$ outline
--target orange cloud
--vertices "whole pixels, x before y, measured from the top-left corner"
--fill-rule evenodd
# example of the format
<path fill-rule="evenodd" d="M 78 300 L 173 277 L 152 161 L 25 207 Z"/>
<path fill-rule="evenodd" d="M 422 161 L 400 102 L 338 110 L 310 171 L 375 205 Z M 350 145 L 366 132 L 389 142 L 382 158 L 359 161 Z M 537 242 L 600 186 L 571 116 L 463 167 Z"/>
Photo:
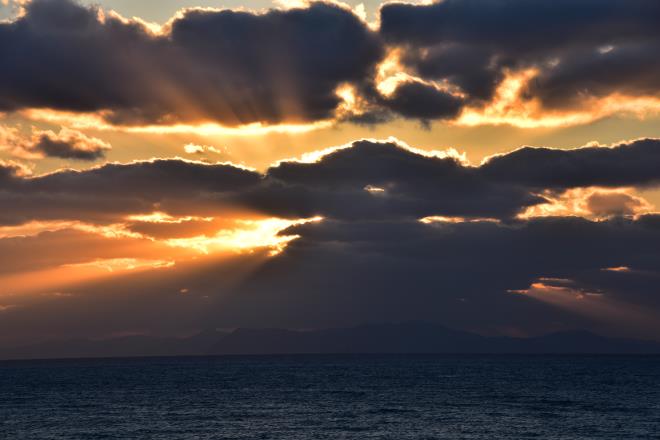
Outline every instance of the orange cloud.
<path fill-rule="evenodd" d="M 547 203 L 531 206 L 517 217 L 524 219 L 528 219 L 536 217 L 567 216 L 579 216 L 598 220 L 614 216 L 632 216 L 651 212 L 655 208 L 651 203 L 636 194 L 634 188 L 624 188 L 612 189 L 593 187 L 589 188 L 574 188 L 558 194 L 552 190 L 538 194 L 549 201 Z"/>
<path fill-rule="evenodd" d="M 94 160 L 102 158 L 106 152 L 112 148 L 110 144 L 100 139 L 88 136 L 79 131 L 63 127 L 57 133 L 50 130 L 38 130 L 33 127 L 30 135 L 23 134 L 17 127 L 0 126 L 0 149 L 4 149 L 14 156 L 23 159 L 42 159 L 46 157 L 79 160 Z"/>
<path fill-rule="evenodd" d="M 530 82 L 539 75 L 539 69 L 533 68 L 520 71 L 508 71 L 496 90 L 493 100 L 480 107 L 470 106 L 465 108 L 454 123 L 455 125 L 471 127 L 485 125 L 509 125 L 520 128 L 545 128 L 564 127 L 585 124 L 610 116 L 618 114 L 632 115 L 639 118 L 660 114 L 660 99 L 648 96 L 639 97 L 616 93 L 600 98 L 593 97 L 585 99 L 580 108 L 563 111 L 553 111 L 545 109 L 538 98 L 524 96 Z"/>

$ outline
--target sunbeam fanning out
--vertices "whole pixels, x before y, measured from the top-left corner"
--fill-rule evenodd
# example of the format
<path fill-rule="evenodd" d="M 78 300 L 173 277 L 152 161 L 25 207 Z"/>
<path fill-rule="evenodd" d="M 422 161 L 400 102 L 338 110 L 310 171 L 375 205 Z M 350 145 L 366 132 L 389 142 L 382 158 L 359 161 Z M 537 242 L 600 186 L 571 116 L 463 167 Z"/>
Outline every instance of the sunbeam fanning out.
<path fill-rule="evenodd" d="M 633 322 L 636 327 L 642 331 L 647 331 L 654 327 L 656 316 L 644 308 L 624 303 L 615 298 L 610 298 L 607 292 L 592 290 L 587 287 L 583 287 L 571 280 L 566 279 L 540 278 L 527 289 L 510 291 L 510 293 L 524 295 L 559 308 L 587 317 L 606 327 L 613 324 L 618 325 L 628 322 Z"/>
<path fill-rule="evenodd" d="M 191 134 L 207 136 L 223 135 L 234 136 L 262 136 L 270 134 L 300 134 L 333 126 L 333 120 L 323 120 L 310 123 L 292 124 L 266 124 L 258 122 L 236 126 L 228 126 L 212 122 L 203 122 L 195 124 L 186 124 L 132 125 L 110 124 L 106 120 L 107 113 L 102 112 L 92 113 L 77 113 L 47 109 L 26 109 L 21 112 L 22 116 L 28 120 L 45 122 L 53 124 L 65 125 L 82 130 L 89 130 L 112 131 L 137 134 L 158 134 L 162 135 Z"/>

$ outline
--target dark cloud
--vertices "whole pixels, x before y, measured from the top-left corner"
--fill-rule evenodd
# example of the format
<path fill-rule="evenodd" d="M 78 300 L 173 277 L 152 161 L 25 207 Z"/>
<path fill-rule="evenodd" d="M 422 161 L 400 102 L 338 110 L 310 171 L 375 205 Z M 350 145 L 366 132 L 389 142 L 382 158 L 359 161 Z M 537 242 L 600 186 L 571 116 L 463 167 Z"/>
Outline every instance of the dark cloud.
<path fill-rule="evenodd" d="M 539 97 L 547 108 L 580 108 L 589 97 L 600 97 L 615 93 L 632 96 L 646 96 L 657 97 L 660 89 L 660 60 L 651 54 L 660 53 L 660 35 L 656 34 L 651 41 L 635 42 L 627 42 L 597 50 L 575 50 L 563 56 L 562 61 L 557 66 L 542 70 L 540 74 L 529 86 L 528 95 Z"/>
<path fill-rule="evenodd" d="M 180 160 L 156 160 L 129 164 L 110 164 L 84 171 L 66 170 L 35 178 L 22 178 L 14 175 L 3 183 L 0 179 L 0 206 L 8 208 L 0 210 L 0 222 L 11 224 L 26 222 L 30 220 L 53 220 L 62 219 L 110 223 L 122 220 L 126 215 L 164 211 L 183 214 L 208 213 L 217 214 L 230 209 L 229 203 L 223 203 L 223 197 L 245 190 L 260 183 L 262 177 L 256 172 L 229 165 L 218 164 L 214 165 Z"/>
<path fill-rule="evenodd" d="M 89 136 L 79 131 L 62 127 L 59 132 L 48 130 L 42 130 L 32 127 L 31 134 L 23 133 L 18 127 L 4 126 L 0 125 L 0 151 L 6 151 L 14 157 L 24 159 L 40 159 L 46 157 L 86 161 L 94 161 L 105 157 L 105 153 L 112 148 L 110 144 L 98 138 Z"/>
<path fill-rule="evenodd" d="M 580 107 L 586 98 L 606 96 L 615 92 L 636 96 L 657 96 L 660 85 L 660 67 L 656 55 L 660 38 L 657 24 L 660 19 L 660 5 L 652 0 L 544 0 L 531 2 L 526 0 L 447 0 L 426 5 L 390 3 L 381 8 L 381 34 L 388 43 L 407 48 L 403 61 L 423 78 L 449 81 L 463 89 L 473 101 L 491 98 L 496 85 L 507 70 L 534 67 L 541 71 L 527 92 L 530 97 L 539 97 L 547 107 Z"/>
<path fill-rule="evenodd" d="M 279 256 L 266 258 L 265 251 L 234 258 L 191 260 L 170 268 L 67 286 L 67 298 L 33 298 L 3 311 L 0 333 L 14 334 L 30 325 L 31 332 L 69 332 L 99 335 L 137 328 L 168 332 L 186 329 L 247 326 L 314 327 L 349 325 L 376 321 L 433 320 L 458 328 L 494 333 L 531 334 L 570 328 L 584 328 L 619 335 L 640 336 L 657 334 L 660 305 L 657 288 L 660 223 L 656 215 L 625 217 L 637 209 L 632 195 L 596 191 L 586 200 L 590 210 L 610 218 L 593 221 L 577 217 L 516 220 L 510 218 L 528 205 L 543 202 L 534 192 L 596 186 L 644 186 L 658 183 L 657 141 L 648 139 L 610 147 L 590 147 L 571 150 L 521 149 L 492 159 L 479 167 L 467 166 L 454 157 L 424 154 L 392 142 L 361 141 L 329 153 L 315 163 L 283 162 L 262 174 L 229 165 L 213 165 L 175 160 L 111 164 L 85 171 L 63 171 L 40 177 L 22 177 L 7 166 L 0 168 L 0 219 L 4 224 L 40 219 L 72 219 L 91 222 L 125 221 L 128 215 L 162 210 L 173 215 L 196 215 L 208 211 L 216 220 L 188 218 L 176 223 L 153 224 L 137 219 L 127 222 L 128 229 L 161 239 L 229 229 L 242 214 L 296 218 L 322 214 L 326 220 L 288 228 L 282 234 L 299 236 Z M 93 231 L 66 230 L 29 237 L 0 238 L 0 260 L 6 274 L 79 263 L 96 258 L 165 258 L 170 254 L 158 240 L 143 248 L 138 237 L 96 237 Z M 423 223 L 417 219 L 427 215 L 471 217 L 472 221 Z M 474 220 L 480 217 L 497 217 L 504 221 Z M 122 316 L 108 320 L 109 310 Z"/>
<path fill-rule="evenodd" d="M 565 310 L 553 310 L 555 305 L 510 292 L 525 289 L 540 278 L 569 279 L 586 289 L 592 286 L 585 281 L 605 268 L 629 265 L 638 267 L 657 266 L 659 231 L 638 221 L 622 220 L 594 222 L 578 218 L 551 218 L 506 225 L 487 222 L 454 224 L 440 223 L 427 225 L 419 222 L 344 222 L 330 221 L 296 227 L 286 233 L 297 233 L 303 237 L 292 243 L 283 256 L 271 261 L 250 277 L 235 296 L 220 301 L 217 318 L 234 325 L 271 326 L 334 326 L 369 321 L 388 321 L 413 319 L 438 320 L 457 327 L 473 327 L 491 331 L 508 325 L 533 331 L 543 331 L 558 323 L 562 325 L 601 326 L 610 330 L 636 327 L 636 323 L 608 322 L 609 316 L 596 317 L 579 315 L 575 298 L 565 304 Z M 640 298 L 629 298 L 624 291 L 602 282 L 599 289 L 607 300 L 614 303 L 643 305 Z M 643 303 L 656 318 L 660 312 L 660 299 L 648 284 Z"/>
<path fill-rule="evenodd" d="M 25 175 L 29 174 L 29 170 L 24 166 L 17 162 L 0 160 L 0 185 L 9 186 L 13 184 L 13 182 Z"/>
<path fill-rule="evenodd" d="M 48 157 L 86 161 L 93 161 L 105 157 L 105 152 L 111 149 L 110 145 L 100 139 L 89 137 L 80 132 L 66 129 L 62 129 L 58 134 L 51 131 L 43 131 L 36 134 L 30 145 L 26 146 L 28 151 L 40 153 Z"/>
<path fill-rule="evenodd" d="M 514 183 L 533 188 L 552 189 L 562 189 L 592 186 L 614 187 L 621 186 L 646 186 L 659 183 L 660 177 L 658 171 L 660 164 L 660 142 L 656 139 L 643 139 L 623 143 L 610 147 L 595 146 L 568 150 L 525 147 L 509 153 L 492 157 L 481 168 L 483 173 L 492 179 Z"/>
<path fill-rule="evenodd" d="M 304 8 L 256 13 L 228 10 L 188 10 L 176 16 L 158 36 L 137 20 L 127 20 L 76 4 L 73 0 L 35 0 L 26 6 L 25 15 L 10 23 L 0 23 L 0 56 L 8 67 L 0 71 L 0 110 L 9 111 L 27 108 L 49 108 L 78 112 L 102 111 L 107 121 L 117 124 L 167 124 L 183 122 L 215 121 L 230 126 L 251 123 L 301 123 L 333 118 L 341 101 L 335 90 L 345 83 L 355 86 L 369 110 L 341 116 L 343 120 L 364 124 L 383 123 L 398 115 L 423 120 L 454 119 L 465 105 L 480 104 L 491 98 L 497 85 L 508 72 L 535 67 L 539 73 L 525 90 L 525 98 L 539 98 L 546 108 L 581 109 L 589 100 L 614 94 L 657 97 L 660 86 L 660 64 L 658 60 L 660 7 L 652 0 L 450 0 L 424 5 L 388 3 L 381 8 L 381 28 L 374 32 L 351 11 L 331 3 L 315 2 Z M 418 78 L 401 82 L 391 96 L 383 96 L 376 88 L 375 68 L 389 48 L 401 48 L 401 62 Z M 449 85 L 451 94 L 429 84 Z"/>
<path fill-rule="evenodd" d="M 463 105 L 463 100 L 445 91 L 440 90 L 433 86 L 416 81 L 408 81 L 398 85 L 391 96 L 381 97 L 381 103 L 387 108 L 407 118 L 414 118 L 422 120 L 445 119 L 452 119 L 457 116 Z"/>
<path fill-rule="evenodd" d="M 287 209 L 296 209 L 288 215 L 297 212 L 339 218 L 418 218 L 434 215 L 480 217 L 506 217 L 514 215 L 521 207 L 541 202 L 540 198 L 530 195 L 525 189 L 506 184 L 493 184 L 482 177 L 476 169 L 465 166 L 455 157 L 434 157 L 412 151 L 395 143 L 377 143 L 369 141 L 358 141 L 349 148 L 336 150 L 315 163 L 284 162 L 268 170 L 267 176 L 268 188 L 253 196 L 276 213 L 285 214 Z"/>
<path fill-rule="evenodd" d="M 393 142 L 358 141 L 349 147 L 337 149 L 313 163 L 290 161 L 273 166 L 264 174 L 227 164 L 209 164 L 179 160 L 160 160 L 127 164 L 111 164 L 85 171 L 66 170 L 35 178 L 17 177 L 15 168 L 1 167 L 0 206 L 8 207 L 0 212 L 0 221 L 8 225 L 32 220 L 72 219 L 106 223 L 122 220 L 127 215 L 163 211 L 173 215 L 225 216 L 240 212 L 291 218 L 320 216 L 337 219 L 417 219 L 429 216 L 511 219 L 528 207 L 547 202 L 539 194 L 546 190 L 560 192 L 573 188 L 597 186 L 614 188 L 626 186 L 645 187 L 657 184 L 660 178 L 660 142 L 651 138 L 609 147 L 590 147 L 567 150 L 540 148 L 525 148 L 492 158 L 480 167 L 466 166 L 457 157 L 422 153 Z M 598 212 L 605 213 L 604 204 L 591 199 Z M 621 203 L 610 203 L 610 208 L 622 207 Z"/>
<path fill-rule="evenodd" d="M 126 21 L 109 14 L 102 19 L 95 8 L 85 8 L 69 0 L 35 0 L 27 5 L 25 15 L 12 23 L 0 24 L 0 56 L 7 67 L 0 70 L 0 110 L 15 110 L 32 107 L 77 111 L 107 111 L 106 118 L 111 122 L 125 124 L 188 122 L 209 120 L 231 125 L 253 123 L 307 122 L 332 117 L 339 102 L 334 90 L 342 83 L 362 81 L 381 57 L 382 48 L 377 36 L 350 11 L 328 3 L 315 3 L 304 9 L 274 10 L 261 14 L 228 10 L 218 11 L 190 10 L 171 21 L 165 35 L 152 35 L 137 21 Z"/>
<path fill-rule="evenodd" d="M 660 229 L 649 219 L 594 222 L 577 218 L 551 218 L 506 225 L 492 223 L 426 224 L 414 221 L 333 221 L 304 225 L 285 232 L 301 235 L 283 254 L 266 260 L 262 254 L 247 255 L 224 261 L 216 260 L 116 278 L 66 289 L 72 297 L 49 301 L 48 306 L 19 307 L 5 311 L 0 326 L 3 334 L 16 334 L 22 331 L 102 335 L 129 329 L 176 332 L 184 328 L 251 327 L 329 327 L 383 321 L 430 320 L 454 327 L 492 333 L 536 334 L 559 329 L 583 328 L 610 334 L 652 338 L 657 335 L 660 304 L 656 288 Z M 562 285 L 576 290 L 562 304 L 520 293 L 541 278 L 547 285 Z M 601 313 L 602 303 L 618 308 L 622 314 L 614 317 Z M 609 272 L 602 269 L 629 265 L 635 272 Z M 578 292 L 599 292 L 599 297 L 579 298 Z M 639 309 L 652 320 L 639 320 Z M 184 287 L 189 291 L 185 296 L 178 291 Z"/>

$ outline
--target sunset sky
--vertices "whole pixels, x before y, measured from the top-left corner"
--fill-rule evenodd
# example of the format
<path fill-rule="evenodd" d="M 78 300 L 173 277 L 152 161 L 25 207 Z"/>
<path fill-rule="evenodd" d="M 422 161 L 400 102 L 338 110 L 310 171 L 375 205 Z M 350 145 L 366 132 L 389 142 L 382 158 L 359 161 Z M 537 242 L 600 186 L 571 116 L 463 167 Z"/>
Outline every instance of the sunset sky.
<path fill-rule="evenodd" d="M 660 340 L 660 2 L 653 0 L 446 0 L 440 1 L 98 0 L 0 0 L 0 347 L 67 338 L 107 338 L 125 335 L 187 336 L 203 330 L 244 327 L 321 328 L 385 322 L 430 321 L 487 335 L 531 336 L 568 329 L 584 329 L 612 336 Z"/>

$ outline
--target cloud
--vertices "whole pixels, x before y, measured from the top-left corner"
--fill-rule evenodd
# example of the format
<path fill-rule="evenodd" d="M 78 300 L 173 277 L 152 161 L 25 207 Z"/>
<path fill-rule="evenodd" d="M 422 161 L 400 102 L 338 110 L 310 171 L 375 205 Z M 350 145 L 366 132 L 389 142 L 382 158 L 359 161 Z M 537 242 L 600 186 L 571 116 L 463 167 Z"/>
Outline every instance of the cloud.
<path fill-rule="evenodd" d="M 0 56 L 9 67 L 0 71 L 0 111 L 40 108 L 77 112 L 98 112 L 110 123 L 129 125 L 215 122 L 225 125 L 300 123 L 332 118 L 339 103 L 335 91 L 341 83 L 361 82 L 381 57 L 382 47 L 377 35 L 349 10 L 330 3 L 317 2 L 301 9 L 273 10 L 262 14 L 229 10 L 186 9 L 156 33 L 138 20 L 128 20 L 111 13 L 104 13 L 93 7 L 85 8 L 69 0 L 35 0 L 25 6 L 25 14 L 12 23 L 0 24 Z"/>
<path fill-rule="evenodd" d="M 656 139 L 642 139 L 620 143 L 611 147 L 593 146 L 569 150 L 557 149 L 525 147 L 506 154 L 490 157 L 481 167 L 484 174 L 493 179 L 520 184 L 531 188 L 554 189 L 560 190 L 569 188 L 595 186 L 608 187 L 633 186 L 647 186 L 657 184 L 660 178 L 657 168 L 660 164 L 660 142 Z"/>
<path fill-rule="evenodd" d="M 153 258 L 157 256 L 163 257 L 172 255 L 172 250 L 162 244 L 135 237 L 116 237 L 106 236 L 90 231 L 76 230 L 72 228 L 65 228 L 60 230 L 44 232 L 35 236 L 24 237 L 20 236 L 0 239 L 0 276 L 29 271 L 33 271 L 65 265 L 80 264 L 95 260 L 131 257 L 136 258 Z M 8 293 L 6 284 L 1 293 Z M 25 288 L 31 287 L 30 283 L 26 283 Z"/>
<path fill-rule="evenodd" d="M 9 184 L 15 180 L 15 179 L 24 177 L 32 174 L 32 170 L 25 165 L 15 161 L 10 161 L 0 160 L 0 184 Z"/>
<path fill-rule="evenodd" d="M 175 159 L 105 165 L 83 171 L 66 170 L 35 177 L 21 175 L 17 167 L 4 163 L 0 169 L 0 221 L 7 226 L 1 231 L 2 286 L 24 287 L 26 278 L 52 281 L 63 273 L 103 273 L 104 277 L 80 279 L 56 288 L 71 294 L 65 298 L 41 298 L 36 293 L 53 288 L 46 281 L 30 285 L 36 292 L 23 299 L 13 296 L 10 303 L 21 306 L 4 311 L 0 334 L 78 332 L 97 336 L 140 326 L 156 331 L 245 326 L 320 327 L 379 321 L 434 320 L 456 327 L 492 333 L 511 331 L 527 334 L 578 327 L 620 335 L 657 335 L 660 300 L 656 293 L 660 222 L 655 214 L 644 214 L 645 205 L 631 188 L 657 185 L 660 167 L 655 164 L 658 140 L 646 139 L 613 146 L 561 150 L 528 148 L 495 157 L 476 167 L 454 152 L 424 152 L 394 141 L 380 142 L 364 140 L 307 157 L 305 161 L 286 160 L 261 173 L 229 164 L 212 164 Z M 520 213 L 548 202 L 547 196 L 573 191 L 587 218 L 558 216 L 516 218 Z M 248 239 L 255 243 L 278 243 L 276 256 L 258 248 L 244 254 L 205 254 L 199 250 L 220 239 L 239 247 Z M 141 267 L 137 273 L 117 270 L 113 278 L 97 267 L 125 262 Z M 585 308 L 622 311 L 610 317 L 585 312 Z M 116 319 L 99 319 L 111 310 L 122 311 Z M 552 280 L 567 280 L 560 293 Z M 225 235 L 232 230 L 247 230 L 247 235 Z M 318 214 L 323 220 L 300 222 Z M 627 267 L 626 272 L 602 269 Z M 88 320 L 72 319 L 82 313 Z"/>
<path fill-rule="evenodd" d="M 15 157 L 27 159 L 40 159 L 46 157 L 86 161 L 94 161 L 105 157 L 105 153 L 112 148 L 110 144 L 100 139 L 88 136 L 81 132 L 63 127 L 58 133 L 48 130 L 39 130 L 33 128 L 31 136 L 24 135 L 15 127 L 0 126 L 0 149 L 8 150 Z"/>
<path fill-rule="evenodd" d="M 18 224 L 32 220 L 77 220 L 104 224 L 122 222 L 127 216 L 160 212 L 175 216 L 211 217 L 233 215 L 238 212 L 291 219 L 321 217 L 346 220 L 387 219 L 415 220 L 432 216 L 459 217 L 468 219 L 491 218 L 509 220 L 528 210 L 548 203 L 569 189 L 590 188 L 652 187 L 660 182 L 660 141 L 652 139 L 644 139 L 607 147 L 589 147 L 567 150 L 540 148 L 525 148 L 491 158 L 479 167 L 467 165 L 461 157 L 451 152 L 424 152 L 393 141 L 380 142 L 364 140 L 321 154 L 314 162 L 284 161 L 269 168 L 264 174 L 229 163 L 215 164 L 174 159 L 166 159 L 120 164 L 108 164 L 85 171 L 64 170 L 38 177 L 20 177 L 15 166 L 3 166 L 0 184 L 0 206 L 12 207 L 0 212 L 0 223 Z M 603 195 L 604 190 L 585 201 L 589 212 L 628 212 L 636 206 L 640 211 L 643 203 L 634 196 Z"/>
<path fill-rule="evenodd" d="M 596 191 L 586 199 L 588 209 L 596 216 L 610 216 L 633 215 L 650 210 L 650 204 L 642 198 L 625 192 L 608 192 Z"/>
<path fill-rule="evenodd" d="M 80 220 L 105 224 L 114 223 L 134 214 L 149 214 L 155 211 L 167 210 L 175 216 L 183 210 L 183 215 L 216 213 L 228 210 L 231 200 L 227 201 L 227 196 L 239 191 L 244 191 L 261 182 L 261 176 L 256 172 L 235 166 L 222 164 L 209 164 L 174 159 L 139 162 L 127 164 L 109 164 L 83 171 L 66 170 L 30 179 L 17 177 L 11 170 L 4 169 L 4 173 L 9 175 L 1 185 L 0 206 L 11 207 L 0 212 L 0 223 L 15 224 L 33 220 L 50 220 L 59 219 Z"/>
<path fill-rule="evenodd" d="M 52 157 L 86 161 L 93 161 L 104 157 L 106 151 L 111 149 L 111 145 L 97 138 L 89 137 L 78 131 L 62 128 L 58 134 L 51 131 L 38 131 L 32 135 L 36 138 L 28 149 L 43 154 L 48 157 Z"/>
<path fill-rule="evenodd" d="M 538 99 L 545 111 L 590 110 L 598 106 L 597 101 L 611 96 L 636 97 L 657 97 L 660 86 L 660 64 L 654 55 L 660 46 L 660 34 L 655 24 L 660 18 L 660 8 L 657 3 L 644 0 L 623 1 L 619 0 L 544 0 L 532 2 L 524 0 L 447 0 L 421 5 L 394 2 L 381 7 L 380 33 L 389 44 L 404 48 L 403 68 L 426 81 L 445 81 L 465 92 L 467 105 L 477 106 L 494 98 L 495 90 L 508 73 L 533 69 L 537 71 L 535 78 L 525 85 L 525 93 L 518 99 L 522 101 Z"/>
<path fill-rule="evenodd" d="M 444 154 L 428 155 L 395 142 L 357 141 L 349 148 L 339 149 L 324 156 L 315 163 L 283 162 L 269 169 L 266 175 L 265 186 L 258 191 L 248 194 L 248 199 L 277 215 L 320 216 L 336 218 L 404 218 L 415 219 L 432 215 L 479 217 L 506 217 L 514 215 L 521 207 L 539 203 L 543 200 L 514 185 L 492 183 L 482 178 L 476 169 L 464 166 L 458 157 Z M 368 190 L 371 186 L 385 190 L 377 194 Z"/>
<path fill-rule="evenodd" d="M 226 148 L 223 147 L 217 148 L 213 146 L 205 145 L 199 145 L 190 143 L 185 145 L 184 146 L 184 152 L 187 154 L 203 156 L 209 154 L 224 156 L 228 156 L 229 154 Z"/>
<path fill-rule="evenodd" d="M 654 206 L 642 197 L 635 194 L 635 190 L 630 188 L 609 189 L 594 187 L 587 188 L 574 188 L 561 192 L 550 190 L 543 191 L 542 195 L 548 202 L 527 208 L 524 213 L 520 214 L 518 218 L 528 218 L 558 216 L 578 216 L 593 219 L 601 219 L 625 216 L 631 217 L 653 212 Z"/>
<path fill-rule="evenodd" d="M 452 119 L 458 115 L 463 105 L 462 99 L 447 92 L 430 85 L 417 81 L 406 81 L 397 85 L 393 93 L 389 96 L 382 98 L 382 104 L 389 109 L 404 117 L 411 118 L 416 118 L 421 120 Z"/>
<path fill-rule="evenodd" d="M 380 28 L 371 28 L 350 9 L 334 2 L 306 2 L 261 13 L 236 10 L 184 9 L 161 28 L 92 7 L 83 7 L 71 0 L 35 0 L 25 5 L 23 14 L 10 23 L 0 23 L 0 55 L 9 67 L 0 71 L 0 111 L 54 111 L 78 113 L 98 119 L 104 127 L 128 129 L 196 126 L 206 123 L 219 124 L 217 130 L 243 127 L 306 126 L 343 120 L 361 124 L 385 123 L 396 117 L 413 118 L 423 121 L 446 120 L 468 125 L 508 123 L 523 127 L 581 124 L 621 112 L 638 116 L 660 112 L 660 63 L 654 55 L 660 48 L 660 37 L 656 24 L 660 17 L 659 7 L 648 0 L 542 0 L 533 4 L 525 0 L 452 0 L 422 4 L 388 2 L 380 9 Z M 352 105 L 341 93 L 348 86 L 354 90 Z"/>
<path fill-rule="evenodd" d="M 230 259 L 199 262 L 137 274 L 130 274 L 67 288 L 68 298 L 32 300 L 30 306 L 10 310 L 0 323 L 3 335 L 17 335 L 22 333 L 103 335 L 129 328 L 145 328 L 152 332 L 177 332 L 190 328 L 243 327 L 270 327 L 319 328 L 370 322 L 417 320 L 438 321 L 450 326 L 496 334 L 512 331 L 525 335 L 578 327 L 611 334 L 651 338 L 657 334 L 660 300 L 657 295 L 657 254 L 660 238 L 657 219 L 593 221 L 577 218 L 547 218 L 507 225 L 489 222 L 448 224 L 444 223 L 426 224 L 415 221 L 328 221 L 298 226 L 285 233 L 299 235 L 280 256 L 264 260 L 260 254 L 247 254 Z M 547 297 L 511 293 L 526 290 L 540 279 L 564 279 L 574 292 L 598 292 L 600 296 L 571 297 L 559 304 L 547 301 Z M 596 310 L 601 303 L 620 305 L 621 314 L 615 318 L 583 313 L 586 306 Z M 635 269 L 629 272 L 606 272 L 601 268 L 625 266 Z M 640 321 L 636 309 L 656 319 Z M 190 291 L 183 299 L 178 290 L 184 287 Z"/>
<path fill-rule="evenodd" d="M 601 268 L 626 264 L 647 268 L 653 267 L 657 258 L 658 229 L 635 220 L 595 222 L 578 218 L 534 219 L 514 226 L 488 222 L 426 225 L 419 222 L 378 221 L 358 222 L 329 221 L 295 227 L 290 231 L 303 237 L 291 244 L 282 257 L 271 261 L 249 280 L 235 296 L 219 305 L 218 318 L 236 324 L 245 319 L 251 325 L 274 326 L 329 326 L 349 323 L 416 319 L 437 320 L 459 327 L 466 325 L 491 329 L 508 325 L 532 331 L 551 328 L 554 319 L 569 326 L 576 325 L 568 303 L 564 312 L 552 310 L 540 303 L 511 295 L 510 290 L 525 289 L 539 277 L 572 279 L 585 290 L 596 289 L 612 300 L 648 306 L 656 318 L 660 312 L 660 299 L 647 284 L 644 297 L 628 298 L 625 290 L 603 281 L 596 287 L 588 278 L 602 275 Z M 610 330 L 636 327 L 635 322 L 599 323 Z M 595 325 L 580 318 L 576 321 L 585 327 Z"/>

